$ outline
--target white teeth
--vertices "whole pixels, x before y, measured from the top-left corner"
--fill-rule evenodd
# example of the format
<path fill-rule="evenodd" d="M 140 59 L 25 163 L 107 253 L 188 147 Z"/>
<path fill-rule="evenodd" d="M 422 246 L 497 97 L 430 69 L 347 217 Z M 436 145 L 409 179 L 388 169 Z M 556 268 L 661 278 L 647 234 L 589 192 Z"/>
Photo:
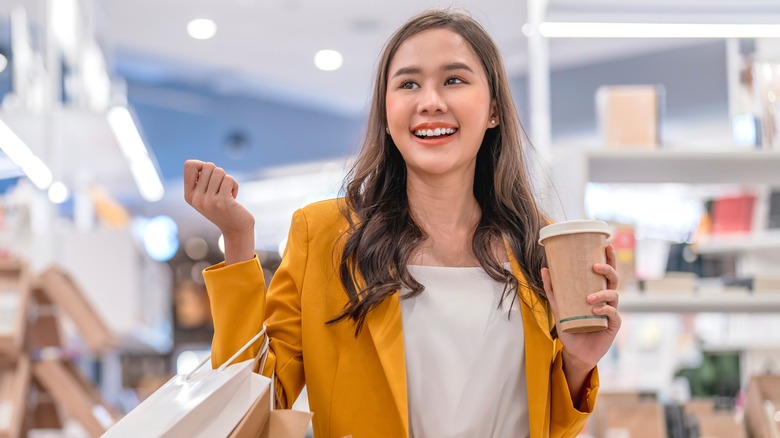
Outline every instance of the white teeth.
<path fill-rule="evenodd" d="M 432 130 L 430 129 L 427 130 L 423 129 L 414 131 L 414 134 L 419 137 L 435 137 L 443 135 L 450 135 L 455 133 L 457 129 L 451 128 L 437 128 Z"/>

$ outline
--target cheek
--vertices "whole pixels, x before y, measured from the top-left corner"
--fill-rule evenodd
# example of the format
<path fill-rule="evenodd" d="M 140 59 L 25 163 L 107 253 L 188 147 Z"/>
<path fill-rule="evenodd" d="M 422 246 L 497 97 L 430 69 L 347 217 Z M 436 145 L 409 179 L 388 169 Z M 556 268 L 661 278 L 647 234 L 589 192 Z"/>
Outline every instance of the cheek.
<path fill-rule="evenodd" d="M 386 100 L 385 108 L 389 126 L 392 125 L 400 120 L 403 114 L 403 108 L 398 99 L 393 99 L 392 97 L 388 96 Z"/>

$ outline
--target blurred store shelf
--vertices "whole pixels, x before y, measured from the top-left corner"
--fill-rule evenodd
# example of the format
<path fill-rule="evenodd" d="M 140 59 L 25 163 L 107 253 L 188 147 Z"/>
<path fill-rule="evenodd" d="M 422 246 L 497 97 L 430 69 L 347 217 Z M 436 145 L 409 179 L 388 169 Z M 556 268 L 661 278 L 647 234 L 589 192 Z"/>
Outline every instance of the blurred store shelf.
<path fill-rule="evenodd" d="M 681 313 L 712 312 L 725 312 L 729 313 L 746 312 L 762 312 L 767 313 L 780 312 L 780 291 L 773 293 L 750 294 L 726 293 L 699 295 L 694 295 L 689 292 L 669 293 L 650 295 L 626 292 L 620 295 L 619 308 L 621 312 L 658 312 Z"/>
<path fill-rule="evenodd" d="M 704 151 L 694 150 L 665 149 L 649 151 L 621 150 L 597 150 L 589 152 L 587 158 L 587 169 L 588 181 L 602 183 L 670 183 L 703 184 L 733 183 L 746 184 L 780 184 L 780 151 L 736 150 L 732 147 Z"/>

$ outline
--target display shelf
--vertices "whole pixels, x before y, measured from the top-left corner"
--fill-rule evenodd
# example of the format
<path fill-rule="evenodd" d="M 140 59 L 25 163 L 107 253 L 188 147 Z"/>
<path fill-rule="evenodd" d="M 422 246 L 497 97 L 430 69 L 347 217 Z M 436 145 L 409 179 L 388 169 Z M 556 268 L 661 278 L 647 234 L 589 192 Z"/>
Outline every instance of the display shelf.
<path fill-rule="evenodd" d="M 710 151 L 671 149 L 660 149 L 645 151 L 623 150 L 593 150 L 587 152 L 587 181 L 598 183 L 671 183 L 694 184 L 767 184 L 780 185 L 780 151 L 750 150 L 716 150 Z"/>
<path fill-rule="evenodd" d="M 746 312 L 762 312 L 767 313 L 776 312 L 780 313 L 780 290 L 774 293 L 769 292 L 753 295 L 723 293 L 702 295 L 694 295 L 689 292 L 684 292 L 657 294 L 643 294 L 627 292 L 620 295 L 619 308 L 620 312 L 657 312 L 680 313 L 711 312 L 723 312 L 727 313 Z"/>
<path fill-rule="evenodd" d="M 704 238 L 697 242 L 694 248 L 697 253 L 702 254 L 719 254 L 736 253 L 757 250 L 780 249 L 780 230 L 774 231 L 761 232 L 744 235 L 711 236 Z"/>

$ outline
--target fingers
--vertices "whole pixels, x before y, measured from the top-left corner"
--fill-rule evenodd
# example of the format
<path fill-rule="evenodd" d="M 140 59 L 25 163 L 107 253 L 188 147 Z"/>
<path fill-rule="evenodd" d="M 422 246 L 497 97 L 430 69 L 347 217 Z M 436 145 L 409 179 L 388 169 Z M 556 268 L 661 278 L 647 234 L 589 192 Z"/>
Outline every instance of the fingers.
<path fill-rule="evenodd" d="M 198 204 L 202 204 L 205 199 L 216 196 L 224 191 L 224 193 L 236 198 L 238 191 L 238 185 L 234 178 L 226 174 L 224 170 L 213 163 L 196 160 L 186 160 L 184 167 L 184 177 L 185 199 L 190 205 Z"/>
<path fill-rule="evenodd" d="M 607 282 L 607 289 L 617 289 L 619 279 L 616 271 L 613 265 L 597 263 L 593 265 L 593 270 L 598 274 L 602 275 L 606 278 Z M 614 256 L 613 261 L 614 263 Z"/>
<path fill-rule="evenodd" d="M 616 307 L 606 304 L 601 306 L 596 306 L 593 308 L 593 312 L 595 315 L 608 316 L 608 321 L 609 327 L 616 329 L 620 327 L 622 323 L 622 318 L 619 313 Z"/>
<path fill-rule="evenodd" d="M 622 318 L 618 311 L 619 293 L 615 290 L 608 289 L 593 293 L 587 296 L 587 301 L 594 306 L 592 312 L 596 315 L 607 316 L 609 321 L 608 324 L 611 329 L 618 329 L 622 323 Z"/>
<path fill-rule="evenodd" d="M 226 175 L 225 170 L 219 167 L 214 167 L 209 180 L 208 185 L 207 194 L 212 196 L 216 196 L 219 192 Z"/>
<path fill-rule="evenodd" d="M 237 196 L 238 190 L 238 185 L 234 178 L 228 175 L 223 178 L 221 185 L 219 189 L 219 194 L 227 196 L 227 193 L 231 195 L 234 200 Z"/>
<path fill-rule="evenodd" d="M 553 314 L 557 316 L 557 307 L 551 281 L 550 273 L 548 268 L 542 268 L 541 273 L 543 284 L 544 290 L 552 309 Z"/>
<path fill-rule="evenodd" d="M 192 195 L 197 183 L 200 171 L 205 163 L 198 160 L 185 160 L 183 175 L 185 200 L 190 204 L 192 200 Z"/>
<path fill-rule="evenodd" d="M 612 246 L 611 244 L 606 246 L 605 250 L 606 256 L 606 260 L 608 265 L 614 268 L 616 268 L 616 257 L 613 245 Z"/>
<path fill-rule="evenodd" d="M 587 297 L 587 302 L 592 305 L 598 305 L 605 304 L 617 308 L 619 300 L 619 295 L 617 291 L 612 289 L 608 289 L 589 294 Z"/>

